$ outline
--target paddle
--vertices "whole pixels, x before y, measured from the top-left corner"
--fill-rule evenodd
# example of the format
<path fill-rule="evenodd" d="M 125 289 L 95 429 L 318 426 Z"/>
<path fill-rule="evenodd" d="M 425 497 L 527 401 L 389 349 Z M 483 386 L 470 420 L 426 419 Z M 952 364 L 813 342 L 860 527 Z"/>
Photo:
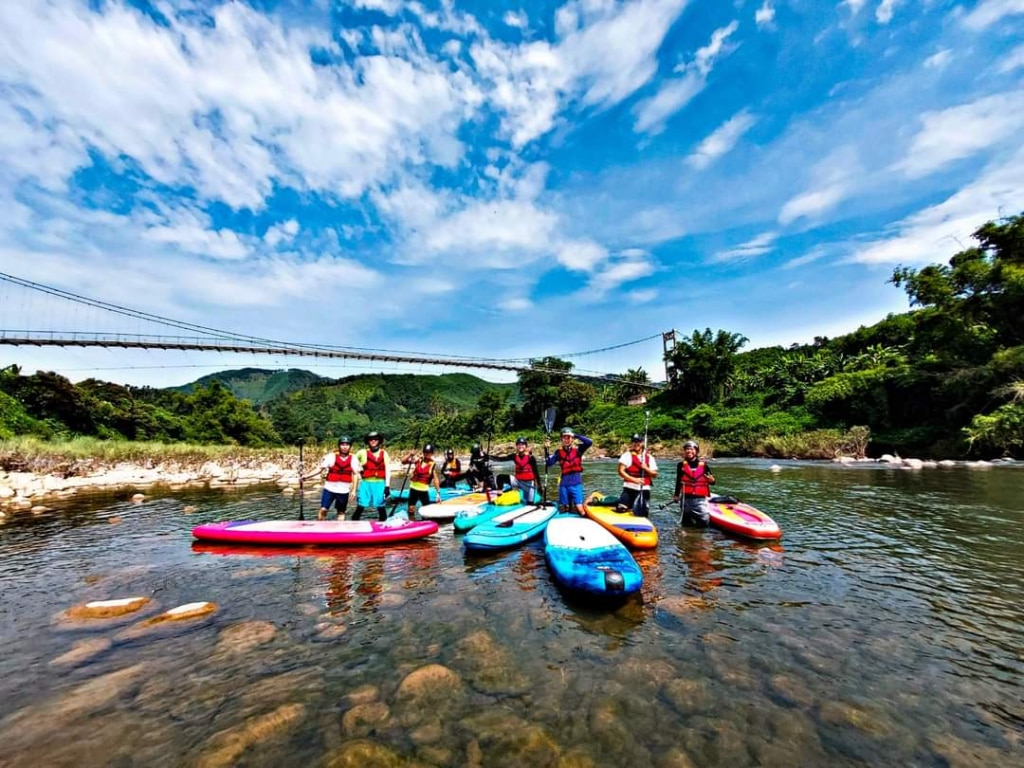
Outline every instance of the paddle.
<path fill-rule="evenodd" d="M 543 414 L 545 431 L 546 438 L 549 437 L 554 424 L 556 414 L 556 410 L 553 406 L 546 408 Z M 544 481 L 542 487 L 542 506 L 547 506 L 548 471 L 549 467 L 547 463 L 547 452 L 545 455 L 545 466 Z"/>
<path fill-rule="evenodd" d="M 299 458 L 299 493 L 300 497 L 299 510 L 299 520 L 304 522 L 304 465 L 303 456 L 304 438 L 298 438 Z"/>
<path fill-rule="evenodd" d="M 403 481 L 400 489 L 397 495 L 394 495 L 394 499 L 389 499 L 391 506 L 391 512 L 387 514 L 387 518 L 394 514 L 393 513 L 401 499 L 401 497 L 411 473 L 412 468 L 415 461 L 409 464 L 406 472 L 403 478 Z"/>
<path fill-rule="evenodd" d="M 544 504 L 540 505 L 532 505 L 528 508 L 526 508 L 510 517 L 508 519 L 496 524 L 495 527 L 508 528 L 512 526 L 514 520 L 533 512 L 544 508 Z"/>
<path fill-rule="evenodd" d="M 640 516 L 649 516 L 649 497 L 645 500 L 643 492 L 645 472 L 644 467 L 646 463 L 648 448 L 648 430 L 650 415 L 650 410 L 645 410 L 643 451 L 641 455 L 641 470 L 640 481 L 641 489 L 634 504 L 634 513 Z"/>

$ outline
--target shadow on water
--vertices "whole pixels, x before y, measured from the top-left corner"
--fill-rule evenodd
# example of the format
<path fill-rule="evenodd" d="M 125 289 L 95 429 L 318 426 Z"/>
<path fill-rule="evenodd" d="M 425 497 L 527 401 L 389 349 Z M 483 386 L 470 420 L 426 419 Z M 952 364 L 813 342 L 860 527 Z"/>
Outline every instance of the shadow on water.
<path fill-rule="evenodd" d="M 0 765 L 220 765 L 344 764 L 611 765 L 1010 765 L 1024 762 L 1020 604 L 1024 598 L 1024 512 L 1020 468 L 907 470 L 811 463 L 717 460 L 719 487 L 771 514 L 784 531 L 781 542 L 751 543 L 714 531 L 678 527 L 678 510 L 658 508 L 668 490 L 656 484 L 652 519 L 661 531 L 658 549 L 634 554 L 645 575 L 642 591 L 620 604 L 593 606 L 562 593 L 548 574 L 540 541 L 494 556 L 467 556 L 449 524 L 424 541 L 390 547 L 278 549 L 193 543 L 190 529 L 218 519 L 294 518 L 299 503 L 270 490 L 168 494 L 134 505 L 121 497 L 76 501 L 41 515 L 17 515 L 0 525 L 0 643 Z M 133 596 L 152 599 L 140 615 L 89 623 L 67 621 L 64 610 L 88 601 Z M 218 609 L 202 620 L 149 625 L 145 621 L 170 607 L 210 600 Z M 615 463 L 595 462 L 586 477 L 595 488 L 615 488 Z"/>

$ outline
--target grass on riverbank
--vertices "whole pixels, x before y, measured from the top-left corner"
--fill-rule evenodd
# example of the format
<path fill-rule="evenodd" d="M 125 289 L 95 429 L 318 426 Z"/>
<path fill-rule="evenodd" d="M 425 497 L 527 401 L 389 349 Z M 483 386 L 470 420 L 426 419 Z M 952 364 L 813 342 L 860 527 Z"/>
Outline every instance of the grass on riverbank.
<path fill-rule="evenodd" d="M 152 467 L 172 463 L 179 466 L 200 466 L 207 462 L 231 462 L 242 465 L 264 462 L 290 463 L 297 459 L 297 448 L 271 448 L 259 449 L 234 446 L 184 444 L 104 440 L 94 437 L 78 437 L 62 440 L 48 441 L 32 436 L 19 436 L 0 440 L 0 470 L 73 475 L 85 472 L 101 466 L 129 463 Z"/>

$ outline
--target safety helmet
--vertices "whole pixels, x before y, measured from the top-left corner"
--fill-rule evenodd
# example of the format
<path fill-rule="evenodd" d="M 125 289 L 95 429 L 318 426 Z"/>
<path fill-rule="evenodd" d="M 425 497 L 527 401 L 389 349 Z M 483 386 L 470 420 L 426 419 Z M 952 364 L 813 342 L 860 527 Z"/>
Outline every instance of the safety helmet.
<path fill-rule="evenodd" d="M 692 448 L 698 451 L 699 447 L 698 442 L 691 440 L 687 440 L 683 445 L 684 449 L 688 448 Z"/>
<path fill-rule="evenodd" d="M 423 446 L 423 453 L 434 453 L 434 446 L 432 443 L 428 443 Z"/>
<path fill-rule="evenodd" d="M 472 446 L 471 450 L 477 452 L 478 452 L 482 450 L 482 446 L 479 442 L 475 442 Z"/>
<path fill-rule="evenodd" d="M 631 437 L 631 442 L 643 442 L 643 438 L 640 434 L 636 433 L 634 433 Z"/>
<path fill-rule="evenodd" d="M 568 435 L 569 436 L 574 436 L 574 430 L 570 427 L 564 427 L 561 431 L 562 436 Z"/>
<path fill-rule="evenodd" d="M 454 450 L 449 448 L 450 449 L 446 449 L 445 454 L 446 458 L 450 458 L 449 459 L 454 457 Z"/>
<path fill-rule="evenodd" d="M 342 435 L 338 440 L 338 445 L 346 444 L 351 445 L 351 438 L 346 435 Z"/>
<path fill-rule="evenodd" d="M 515 440 L 515 444 L 518 446 L 519 445 L 525 445 L 527 444 L 527 440 L 525 437 L 521 436 Z"/>
<path fill-rule="evenodd" d="M 375 431 L 372 431 L 366 435 L 366 442 L 368 442 L 375 439 L 381 442 L 383 439 L 379 432 Z"/>

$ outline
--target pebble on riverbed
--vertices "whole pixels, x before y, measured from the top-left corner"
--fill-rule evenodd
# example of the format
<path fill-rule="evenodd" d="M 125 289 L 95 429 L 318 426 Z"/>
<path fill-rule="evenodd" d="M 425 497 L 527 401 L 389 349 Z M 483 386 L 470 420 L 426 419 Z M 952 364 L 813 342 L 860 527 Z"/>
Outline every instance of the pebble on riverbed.
<path fill-rule="evenodd" d="M 235 765 L 246 751 L 252 747 L 282 737 L 302 721 L 306 712 L 305 706 L 296 702 L 283 705 L 268 713 L 247 720 L 238 726 L 215 734 L 207 742 L 203 753 L 195 764 L 204 768 L 216 768 Z"/>
<path fill-rule="evenodd" d="M 204 601 L 199 601 L 181 605 L 147 620 L 148 624 L 155 624 L 170 621 L 179 621 L 188 620 L 205 616 L 214 612 L 219 608 L 215 603 Z"/>
<path fill-rule="evenodd" d="M 75 667 L 92 660 L 112 647 L 112 641 L 107 638 L 92 638 L 77 641 L 73 644 L 72 649 L 52 660 L 49 666 L 60 667 Z"/>
<path fill-rule="evenodd" d="M 150 602 L 150 597 L 131 597 L 127 598 L 95 601 L 71 607 L 63 614 L 66 619 L 105 619 L 118 617 L 138 611 Z"/>

